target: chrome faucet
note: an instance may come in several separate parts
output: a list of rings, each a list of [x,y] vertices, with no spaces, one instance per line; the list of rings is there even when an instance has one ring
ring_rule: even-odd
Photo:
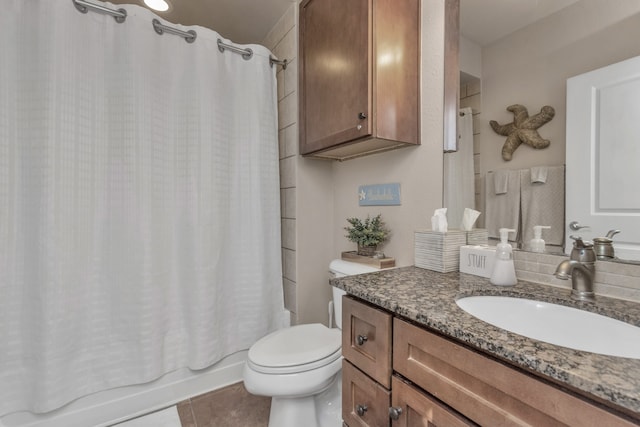
[[[595,302],[594,286],[595,268],[596,255],[592,243],[583,241],[581,237],[570,236],[574,241],[572,252],[569,260],[562,261],[557,267],[555,272],[555,276],[560,279],[567,280],[570,276],[572,280],[572,286],[571,297],[576,300]]]

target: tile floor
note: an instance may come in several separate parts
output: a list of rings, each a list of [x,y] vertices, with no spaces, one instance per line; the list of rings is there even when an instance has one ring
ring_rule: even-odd
[[[248,393],[241,382],[221,389],[188,399],[179,403],[177,407],[182,427],[267,427],[270,409],[271,399],[267,397],[255,396]]]
[[[247,392],[242,382],[185,400],[174,406],[137,418],[116,425],[111,427],[267,427],[271,402],[270,398],[252,395]]]

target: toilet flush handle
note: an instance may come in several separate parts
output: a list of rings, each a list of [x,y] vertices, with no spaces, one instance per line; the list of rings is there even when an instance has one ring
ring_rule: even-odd
[[[369,338],[365,335],[358,335],[356,339],[357,344],[360,346],[364,345],[364,344],[368,339]]]

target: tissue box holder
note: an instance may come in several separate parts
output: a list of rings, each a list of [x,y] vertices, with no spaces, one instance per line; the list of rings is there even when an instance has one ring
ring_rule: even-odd
[[[414,232],[414,263],[416,267],[432,270],[443,273],[458,271],[460,260],[460,247],[466,244],[467,237],[465,232],[460,230],[450,230],[446,232],[437,232],[430,230],[420,230]]]
[[[492,273],[495,256],[495,246],[464,245],[460,247],[460,259],[459,268],[460,272],[471,274],[487,278],[490,278]]]
[[[488,245],[488,233],[487,229],[473,229],[469,231],[465,231],[466,235],[466,245]]]

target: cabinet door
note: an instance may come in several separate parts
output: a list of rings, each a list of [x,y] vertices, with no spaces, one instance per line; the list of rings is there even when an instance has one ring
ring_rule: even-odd
[[[631,427],[633,423],[584,400],[456,343],[396,318],[394,324],[393,364],[394,370],[457,411],[480,425],[495,426],[622,426]]]
[[[301,154],[308,154],[344,142],[371,135],[372,131],[370,115],[371,105],[372,70],[370,64],[372,46],[371,39],[372,11],[371,0],[308,0],[300,6],[300,119],[300,142]]]
[[[388,389],[391,385],[391,333],[392,318],[390,314],[345,296],[344,295],[342,312],[343,316],[342,349],[343,356],[372,378]]]
[[[350,427],[382,427],[389,426],[390,421],[388,413],[390,401],[390,392],[378,384],[347,361],[343,359],[342,388],[342,414],[344,422]]]
[[[399,415],[392,423],[392,427],[463,427],[474,426],[477,425],[451,410],[426,394],[417,389],[394,376],[392,380],[392,410],[396,411],[400,410]]]

